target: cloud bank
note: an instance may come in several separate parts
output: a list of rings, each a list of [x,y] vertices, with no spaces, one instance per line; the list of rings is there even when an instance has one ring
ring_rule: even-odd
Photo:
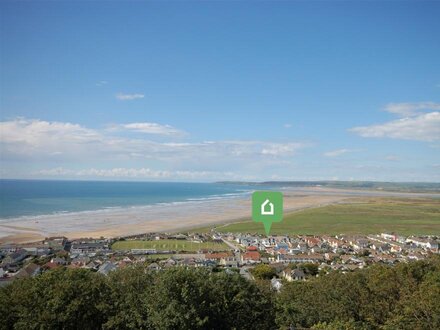
[[[379,124],[370,126],[356,127],[349,130],[363,137],[376,138],[387,138],[419,141],[432,142],[440,140],[440,112],[432,112],[430,113],[416,115],[412,117],[407,117],[388,122],[383,124]]]
[[[121,177],[172,178],[173,176],[181,178],[207,178],[214,175],[220,178],[233,178],[232,174],[226,174],[231,169],[236,173],[246,173],[247,168],[262,169],[287,160],[309,145],[301,142],[280,142],[249,140],[237,140],[186,142],[178,141],[159,141],[150,139],[158,135],[166,136],[170,139],[184,132],[171,126],[153,123],[137,123],[118,125],[118,129],[146,133],[132,137],[126,134],[122,137],[114,134],[114,129],[95,129],[76,124],[63,122],[52,122],[35,119],[18,118],[13,120],[0,122],[2,163],[15,162],[36,164],[41,163],[57,164],[68,163],[71,168],[90,168],[84,172],[78,170],[74,171],[56,166],[40,172],[41,175],[108,177],[116,176]],[[122,167],[102,170],[103,164],[115,165],[119,163],[131,165],[132,170]]]
[[[384,108],[388,112],[393,113],[403,118],[401,118],[381,124],[366,126],[354,127],[349,130],[363,137],[372,138],[387,138],[420,141],[429,142],[440,141],[440,104],[432,102],[421,102],[419,103],[390,103]]]

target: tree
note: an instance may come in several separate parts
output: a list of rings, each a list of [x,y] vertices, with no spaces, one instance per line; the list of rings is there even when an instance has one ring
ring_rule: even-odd
[[[260,264],[256,266],[251,270],[252,275],[257,279],[266,280],[272,279],[275,275],[276,277],[276,270],[272,267],[268,265],[264,264]]]
[[[76,270],[61,268],[43,274],[35,279],[22,279],[14,281],[7,289],[11,295],[8,302],[11,306],[12,315],[10,317],[15,329],[52,329],[56,328],[73,329],[80,327],[84,329],[99,329],[106,319],[104,307],[109,303],[109,290],[104,277],[88,270]]]
[[[108,279],[108,283],[110,287],[110,297],[112,304],[107,305],[106,312],[108,316],[108,321],[102,326],[106,329],[151,329],[148,313],[149,313],[148,304],[152,296],[153,286],[152,288],[153,277],[153,273],[145,271],[145,265],[140,265],[119,270],[110,273]]]
[[[315,276],[318,274],[319,270],[318,268],[319,268],[317,264],[311,263],[302,263],[300,267],[305,273],[311,276]]]
[[[158,274],[154,280],[154,288],[153,299],[150,300],[149,307],[152,326],[156,329],[211,329],[215,328],[228,329],[234,328],[241,329],[253,329],[257,323],[261,329],[270,329],[273,325],[273,318],[270,312],[272,306],[269,299],[261,293],[254,283],[247,281],[237,274],[211,273],[207,270],[185,269],[174,268]]]

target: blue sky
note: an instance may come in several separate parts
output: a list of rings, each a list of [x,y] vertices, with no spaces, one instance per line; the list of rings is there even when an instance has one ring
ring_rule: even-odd
[[[222,180],[321,180],[440,181],[440,2],[431,1],[377,1],[205,2],[100,2],[1,2],[0,7],[0,97],[1,143],[0,174],[2,178],[42,178],[205,181]]]

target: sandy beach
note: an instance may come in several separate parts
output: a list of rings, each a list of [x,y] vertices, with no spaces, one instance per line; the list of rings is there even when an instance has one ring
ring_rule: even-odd
[[[87,237],[110,237],[125,236],[150,232],[166,232],[236,221],[251,217],[251,209],[250,196],[245,197],[202,201],[180,202],[163,205],[140,206],[124,208],[115,208],[102,210],[55,214],[49,215],[2,220],[0,222],[0,243],[21,243],[41,240],[45,237],[62,235],[72,239]],[[354,197],[362,196],[427,197],[427,194],[415,194],[363,191],[346,190],[315,187],[284,191],[284,213],[292,212],[312,207],[317,207],[340,202],[348,202]]]

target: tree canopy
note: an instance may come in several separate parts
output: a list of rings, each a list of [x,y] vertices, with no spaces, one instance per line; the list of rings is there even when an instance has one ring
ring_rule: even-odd
[[[350,273],[332,272],[326,276],[312,277],[308,280],[285,283],[279,293],[268,289],[268,283],[273,273],[266,267],[258,266],[259,275],[254,271],[257,281],[248,281],[236,273],[214,272],[207,269],[189,269],[178,267],[162,271],[150,271],[143,265],[128,267],[113,272],[106,276],[89,270],[61,268],[46,272],[34,278],[18,279],[11,284],[0,288],[0,329],[256,329],[312,328],[317,329],[384,329],[440,329],[440,257],[434,257],[427,260],[393,266],[377,265]]]

